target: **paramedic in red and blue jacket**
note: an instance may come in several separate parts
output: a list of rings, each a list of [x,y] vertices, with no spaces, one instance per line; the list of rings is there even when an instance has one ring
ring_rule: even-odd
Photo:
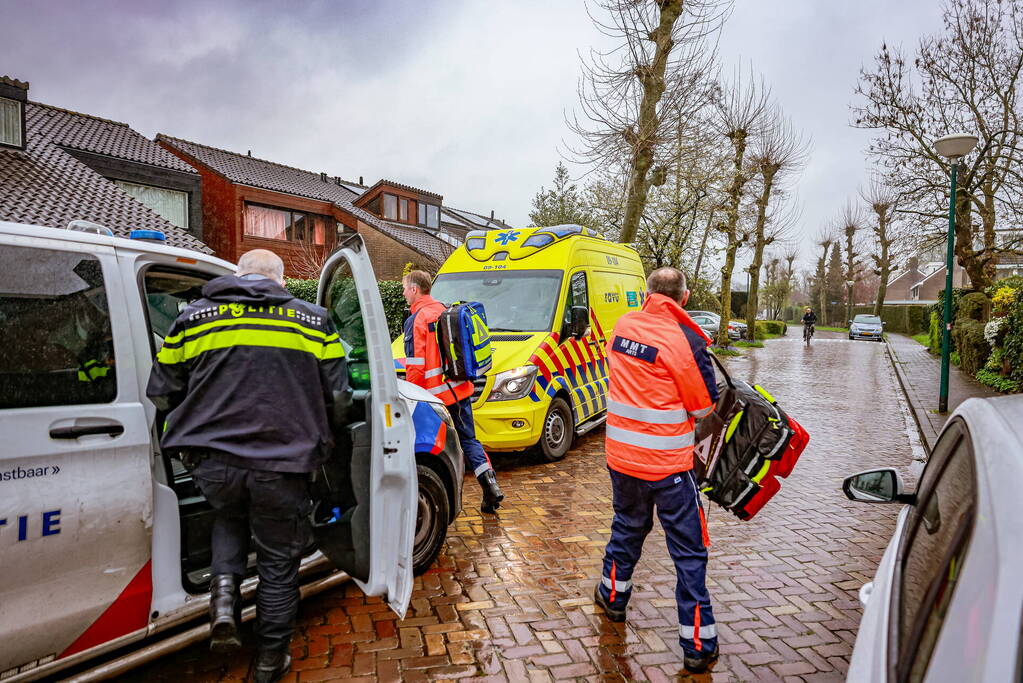
[[[448,381],[443,373],[441,356],[436,334],[436,322],[447,306],[430,296],[432,279],[425,271],[413,270],[403,278],[403,295],[410,307],[411,315],[404,323],[405,379],[423,388],[444,402],[452,417],[462,449],[482,489],[481,512],[494,513],[504,498],[489,459],[475,433],[471,399],[473,384],[468,381]]]
[[[673,268],[660,268],[647,279],[647,295],[641,311],[628,312],[617,322],[606,350],[610,366],[605,448],[612,486],[614,515],[604,559],[602,581],[595,587],[595,601],[612,621],[624,621],[633,586],[632,577],[646,537],[652,528],[655,507],[677,575],[676,592],[680,638],[686,670],[703,672],[718,655],[716,626],[705,579],[708,541],[705,518],[693,473],[694,421],[711,413],[719,395],[708,350],[709,338],[682,308],[690,296],[683,273]]]

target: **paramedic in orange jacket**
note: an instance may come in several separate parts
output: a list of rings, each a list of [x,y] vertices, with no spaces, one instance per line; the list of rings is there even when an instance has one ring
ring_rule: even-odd
[[[707,536],[705,519],[693,473],[694,421],[711,413],[718,394],[708,349],[709,339],[682,308],[690,296],[683,273],[673,268],[660,268],[647,279],[647,295],[641,311],[629,312],[618,321],[606,350],[610,366],[605,448],[612,485],[614,516],[604,559],[602,581],[595,587],[595,601],[612,621],[624,621],[632,587],[632,577],[645,538],[652,528],[655,507],[677,574],[676,597],[685,669],[695,672],[704,671],[718,655],[716,627],[705,579],[707,558]]]
[[[482,446],[476,437],[471,403],[472,383],[468,381],[455,382],[447,380],[443,374],[441,357],[436,335],[436,322],[447,306],[430,296],[432,279],[425,271],[414,270],[403,278],[403,294],[410,307],[411,315],[404,324],[404,335],[406,380],[422,387],[445,403],[453,419],[462,449],[482,489],[481,512],[494,513],[504,496],[497,483],[496,475]]]

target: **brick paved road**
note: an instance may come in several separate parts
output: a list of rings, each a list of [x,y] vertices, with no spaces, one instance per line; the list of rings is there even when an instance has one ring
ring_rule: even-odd
[[[675,577],[659,526],[650,536],[634,578],[636,584],[627,624],[613,624],[595,612],[591,598],[610,524],[610,489],[602,453],[602,431],[582,439],[562,464],[540,464],[521,458],[503,458],[500,478],[508,497],[497,518],[479,515],[477,486],[466,485],[465,513],[455,524],[435,568],[417,580],[408,617],[400,622],[379,599],[365,599],[353,585],[303,603],[294,650],[296,661],[287,681],[466,679],[525,681],[567,680],[690,680],[682,668],[673,595]],[[761,382],[811,434],[811,443],[784,488],[753,521],[742,523],[716,506],[710,512],[711,556],[708,575],[718,623],[722,656],[710,673],[692,679],[713,681],[842,680],[860,616],[855,592],[871,577],[894,525],[895,506],[852,505],[838,488],[845,474],[877,465],[908,466],[911,454],[897,385],[881,344],[851,342],[822,333],[809,349],[794,338],[772,341],[729,364],[736,375]],[[130,680],[237,680],[244,676],[250,652],[223,660],[196,646],[132,674]]]

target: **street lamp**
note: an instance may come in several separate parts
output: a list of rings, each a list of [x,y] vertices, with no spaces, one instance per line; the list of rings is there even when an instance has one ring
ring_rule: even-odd
[[[951,185],[949,207],[949,224],[946,257],[946,281],[945,285],[940,386],[938,411],[946,414],[948,407],[948,394],[952,305],[953,266],[957,171],[960,160],[974,149],[978,141],[976,136],[959,133],[945,136],[935,141],[934,146],[938,154],[949,159],[951,166]]]
[[[851,327],[853,300],[853,288],[855,284],[855,280],[847,280],[845,283],[847,287],[847,320]]]

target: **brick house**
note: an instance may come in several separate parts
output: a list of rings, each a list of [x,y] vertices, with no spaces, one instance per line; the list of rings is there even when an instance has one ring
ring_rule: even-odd
[[[379,279],[399,279],[406,263],[434,271],[460,242],[426,226],[435,214],[439,216],[441,196],[382,180],[372,188],[323,173],[315,173],[161,134],[156,139],[160,145],[197,169],[202,177],[203,197],[202,211],[207,242],[221,258],[235,262],[242,253],[254,248],[268,248],[283,257],[288,276],[313,277],[342,234],[353,231],[362,235]],[[385,188],[394,199],[395,220],[389,219],[392,200],[383,198]],[[421,202],[425,224],[418,223]],[[405,220],[398,220],[398,210],[404,210]],[[397,203],[399,194],[405,202]]]
[[[39,103],[28,100],[29,84],[5,76],[0,78],[0,220],[63,228],[71,221],[81,219],[101,223],[119,237],[127,237],[132,229],[155,229],[165,233],[168,244],[210,252],[203,242],[200,176],[193,168],[125,124]]]

